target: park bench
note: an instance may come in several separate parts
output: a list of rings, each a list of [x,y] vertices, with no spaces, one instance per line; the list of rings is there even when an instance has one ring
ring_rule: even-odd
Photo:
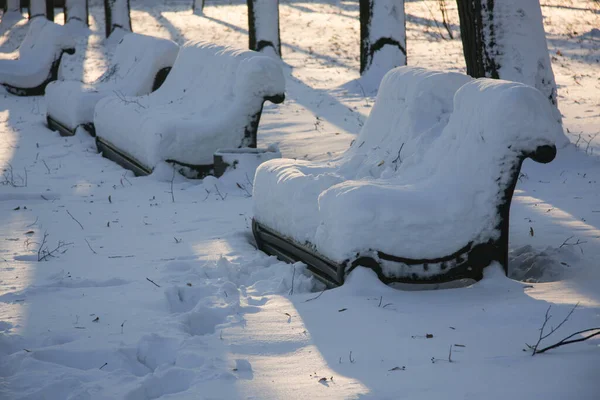
[[[0,60],[0,83],[9,93],[21,96],[32,96],[43,95],[46,85],[58,78],[58,73],[63,53],[74,54],[75,50],[75,43],[64,27],[53,23],[44,18],[35,18],[28,22],[29,28],[27,33],[18,50],[18,60]]]
[[[259,249],[289,262],[302,261],[321,279],[330,285],[342,284],[347,273],[357,266],[371,267],[384,282],[441,284],[458,280],[481,280],[484,267],[496,262],[507,269],[510,204],[523,160],[528,157],[540,163],[550,162],[556,155],[555,141],[562,133],[561,125],[554,118],[550,103],[537,89],[518,83],[487,79],[473,80],[466,75],[431,71],[418,68],[400,67],[389,72],[382,81],[375,104],[368,119],[350,149],[338,159],[327,164],[285,159],[272,160],[262,164],[256,172],[253,195],[254,203],[253,232]]]
[[[186,176],[199,177],[212,173],[214,164],[213,155],[217,149],[234,148],[255,148],[257,143],[257,130],[265,99],[277,104],[284,100],[285,81],[280,62],[253,51],[243,51],[205,43],[188,43],[182,47],[172,69],[163,85],[156,91],[146,96],[132,97],[114,96],[103,99],[96,105],[94,121],[96,129],[98,148],[105,156],[140,175],[150,174],[155,166],[164,161],[172,163]]]
[[[74,135],[77,128],[82,125],[90,134],[95,135],[93,120],[95,106],[102,99],[108,96],[138,96],[150,93],[158,88],[164,81],[176,58],[179,48],[177,44],[169,40],[133,33],[129,33],[124,36],[117,46],[110,67],[95,81],[88,84],[78,81],[58,81],[47,85],[45,95],[47,103],[47,122],[50,129],[59,131],[62,136],[69,136]]]

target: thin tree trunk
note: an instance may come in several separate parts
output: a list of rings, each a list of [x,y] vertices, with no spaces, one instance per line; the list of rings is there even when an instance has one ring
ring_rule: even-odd
[[[203,13],[203,9],[205,2],[205,0],[193,0],[193,3],[192,8],[194,13],[201,14]]]
[[[535,87],[545,95],[553,105],[557,105],[556,94],[556,85],[548,51],[539,0],[457,0],[464,55],[468,74],[476,78],[483,77],[516,81]]]
[[[360,62],[360,71],[362,76],[372,70],[377,70],[380,78],[391,69],[398,66],[406,65],[406,38],[404,0],[359,0],[361,35]]]
[[[279,25],[279,0],[247,0],[249,27],[249,49],[264,52],[270,49],[278,56],[281,56],[280,30]]]
[[[4,6],[4,12],[20,12],[21,8],[20,7],[20,0],[6,0]]]
[[[106,37],[109,37],[116,28],[119,28],[129,32],[132,32],[130,14],[130,0],[104,0],[106,28]]]
[[[88,0],[65,0],[64,10],[64,14],[65,22],[66,23],[72,20],[77,20],[82,22],[89,26],[89,7]]]
[[[29,19],[31,19],[39,16],[43,16],[52,21],[54,20],[54,0],[29,0]]]

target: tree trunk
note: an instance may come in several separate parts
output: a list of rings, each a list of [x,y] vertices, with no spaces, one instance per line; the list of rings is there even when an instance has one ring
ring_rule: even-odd
[[[43,16],[52,21],[54,20],[54,0],[29,0],[29,19],[31,19],[39,16]]]
[[[483,77],[516,81],[535,87],[543,93],[553,105],[557,105],[556,96],[556,85],[548,51],[539,0],[457,0],[464,55],[468,74],[476,78]]]
[[[120,28],[126,31],[132,32],[130,14],[130,0],[104,0],[106,28],[106,37],[109,37],[112,32],[117,28]]]
[[[193,3],[192,8],[194,13],[201,14],[203,13],[203,9],[205,1],[206,0],[193,0]]]
[[[385,73],[395,67],[406,65],[406,38],[404,0],[360,0],[359,8],[360,12],[361,41],[360,56],[360,71],[361,75],[376,73],[379,81]]]
[[[77,20],[89,26],[89,7],[88,0],[65,0],[64,10],[64,14],[65,22],[66,23],[72,20]]]
[[[271,52],[278,56],[281,56],[280,32],[279,25],[279,0],[247,0],[249,27],[249,49],[264,52]]]
[[[4,4],[4,12],[20,12],[20,0],[6,0]]]

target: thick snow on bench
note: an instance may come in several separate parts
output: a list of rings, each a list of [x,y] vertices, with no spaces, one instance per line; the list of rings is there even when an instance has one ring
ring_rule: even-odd
[[[50,76],[53,63],[59,60],[64,50],[76,48],[74,41],[68,34],[64,27],[51,22],[44,18],[34,18],[29,23],[29,30],[19,49],[19,60],[0,60],[0,83],[18,88],[35,88],[43,84]]]
[[[503,195],[498,186],[510,179],[513,162],[523,152],[532,151],[541,145],[551,145],[562,133],[561,125],[552,116],[552,106],[537,89],[518,83],[484,79],[474,81],[460,74],[433,72],[403,66],[388,73],[382,82],[376,103],[368,120],[352,147],[337,161],[329,165],[287,160],[270,161],[260,166],[254,183],[255,217],[257,221],[300,243],[310,243],[323,255],[339,263],[371,249],[402,257],[418,259],[448,256],[471,242],[484,243],[499,236],[497,208]]]
[[[135,97],[112,97],[103,99],[96,107],[94,120],[97,135],[151,169],[161,161],[170,160],[193,165],[209,165],[213,163],[213,153],[220,148],[235,148],[244,145],[245,130],[255,114],[260,111],[265,98],[284,95],[285,82],[280,62],[252,51],[242,51],[200,42],[192,42],[182,47],[172,70],[161,88],[147,96]]]
[[[77,81],[60,81],[49,84],[46,89],[47,111],[49,116],[55,119],[68,128],[74,130],[79,125],[89,123],[93,121],[95,105],[103,98],[110,96],[138,96],[151,93],[157,73],[162,69],[172,66],[177,56],[178,50],[178,45],[169,40],[134,33],[130,33],[125,35],[117,47],[109,69],[93,83],[87,84]]]

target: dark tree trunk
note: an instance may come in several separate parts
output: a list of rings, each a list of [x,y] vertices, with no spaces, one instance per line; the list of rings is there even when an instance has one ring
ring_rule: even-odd
[[[360,0],[359,4],[360,20],[360,35],[361,39],[360,54],[360,72],[362,76],[376,64],[381,73],[398,66],[406,65],[406,40],[404,6],[404,0]]]
[[[104,0],[106,31],[106,37],[109,37],[116,28],[122,29],[125,31],[131,32],[130,4],[130,0]]]
[[[193,3],[192,8],[194,13],[202,14],[205,1],[206,0],[193,0]]]
[[[64,7],[64,18],[66,23],[72,20],[77,20],[82,22],[89,26],[89,4],[88,0],[65,0]]]
[[[494,0],[457,0],[457,4],[459,13],[461,37],[463,45],[463,51],[466,63],[467,73],[474,78],[487,77],[497,79],[499,78],[496,61],[491,56],[495,51],[496,42],[486,40],[484,33],[487,26],[493,30],[493,24],[489,23],[493,20],[493,14]],[[490,30],[490,38],[496,36],[494,32]]]
[[[257,51],[263,51],[270,49],[278,56],[281,56],[280,32],[279,23],[279,0],[247,0],[249,27],[249,49]]]
[[[536,88],[546,95],[552,104],[556,106],[556,85],[547,46],[539,0],[457,0],[463,49],[468,74],[476,78],[484,77],[521,82]],[[557,119],[561,119],[558,112]]]
[[[54,0],[29,0],[28,13],[29,19],[31,19],[40,16],[45,16],[48,20],[53,21],[54,19]]]

